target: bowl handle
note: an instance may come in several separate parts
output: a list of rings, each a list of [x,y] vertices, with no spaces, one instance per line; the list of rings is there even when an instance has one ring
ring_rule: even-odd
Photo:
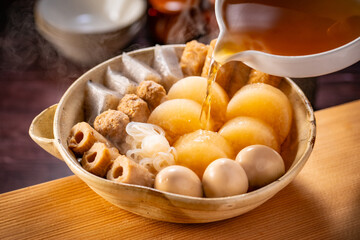
[[[30,126],[29,130],[29,134],[32,139],[41,147],[49,153],[59,159],[63,160],[56,146],[53,131],[53,127],[54,117],[57,106],[57,103],[47,108],[34,118]]]

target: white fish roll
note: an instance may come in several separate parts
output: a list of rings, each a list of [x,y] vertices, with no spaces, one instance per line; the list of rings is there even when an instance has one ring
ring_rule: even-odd
[[[110,89],[115,91],[119,93],[123,96],[128,93],[135,93],[136,91],[137,83],[122,75],[121,73],[114,71],[108,66],[104,83],[104,85]]]
[[[125,73],[138,83],[143,82],[141,81],[149,80],[153,81],[157,83],[161,83],[161,75],[156,71],[149,66],[142,62],[135,59],[131,57],[128,54],[124,53],[122,55],[122,60]]]
[[[172,85],[184,77],[182,71],[180,67],[179,60],[176,53],[174,48],[170,46],[161,46],[157,45],[156,44],[154,53],[155,57],[154,62],[154,66],[155,70],[159,72],[161,74],[163,82],[161,84],[166,88],[164,89],[169,90]]]
[[[119,102],[122,96],[122,95],[114,91],[107,88],[101,84],[93,82],[91,80],[86,83],[85,102],[85,116],[88,123],[93,126],[94,121],[96,117],[103,112],[110,109],[116,109]]]

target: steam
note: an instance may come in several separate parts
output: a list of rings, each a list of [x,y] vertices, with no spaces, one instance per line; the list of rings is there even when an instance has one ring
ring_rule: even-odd
[[[2,50],[0,54],[1,61],[0,68],[5,70],[14,71],[28,70],[34,66],[35,64],[47,72],[61,76],[69,76],[74,75],[74,69],[68,69],[70,64],[63,57],[59,55],[51,45],[37,32],[34,21],[34,15],[33,11],[34,7],[34,3],[30,3],[30,1],[20,0],[12,2],[7,11],[5,12],[7,21],[6,25],[0,40]],[[74,68],[78,68],[80,66],[74,66]]]
[[[17,1],[12,4],[6,13],[8,22],[5,28],[5,32],[4,36],[2,40],[2,49],[3,47],[2,56],[3,60],[7,60],[8,66],[4,66],[7,68],[21,65],[26,66],[30,65],[36,60],[37,56],[36,48],[35,50],[32,46],[36,40],[32,38],[32,26],[30,17],[32,13],[27,5],[22,2]]]
[[[201,11],[197,3],[195,7],[182,11],[179,16],[177,20],[168,33],[167,38],[167,42],[171,43],[175,43],[182,42],[182,39],[189,39],[193,36],[199,34],[205,34],[205,26]],[[186,3],[187,6],[190,6],[192,0],[187,0]],[[188,7],[184,8],[188,9]]]
[[[36,1],[14,0],[5,13],[7,22],[4,30],[0,36],[0,69],[15,71],[27,70],[35,66],[45,69],[44,74],[56,74],[61,77],[77,77],[80,69],[81,73],[92,66],[84,66],[70,62],[58,53],[51,44],[40,35],[36,29],[34,21],[34,6]],[[209,1],[199,1],[194,7],[188,8],[180,13],[168,33],[168,37],[166,43],[183,43],[195,38],[202,42],[208,43],[212,39],[217,37],[218,31],[216,21],[214,15],[211,15],[211,7]],[[128,51],[150,46],[155,44],[149,41],[149,32],[144,31],[140,31],[137,39],[124,48],[123,51]],[[194,0],[187,0],[188,5]],[[123,52],[120,49],[117,54]]]

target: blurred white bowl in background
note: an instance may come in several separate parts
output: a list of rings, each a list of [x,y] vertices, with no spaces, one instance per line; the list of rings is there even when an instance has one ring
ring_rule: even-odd
[[[35,14],[35,21],[37,29],[42,36],[54,45],[58,52],[71,60],[80,64],[91,65],[101,62],[115,55],[117,51],[127,45],[141,29],[145,22],[147,4],[145,0],[106,0],[102,1],[96,0],[39,0],[36,5],[34,10]]]

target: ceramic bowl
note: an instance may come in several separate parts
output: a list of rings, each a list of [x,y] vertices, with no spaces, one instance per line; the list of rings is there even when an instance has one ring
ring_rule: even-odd
[[[164,192],[152,188],[134,185],[116,183],[96,176],[84,170],[67,146],[67,139],[73,125],[84,120],[83,105],[86,82],[90,80],[97,82],[101,82],[108,66],[115,69],[119,68],[122,58],[118,56],[99,65],[90,70],[73,83],[63,96],[58,104],[47,109],[34,119],[29,131],[31,138],[46,150],[55,156],[64,160],[71,170],[99,195],[111,203],[121,208],[148,218],[170,222],[193,223],[211,222],[238,216],[255,208],[264,203],[291,182],[301,170],[311,154],[315,140],[315,120],[312,108],[304,94],[292,80],[286,78],[279,87],[289,98],[293,107],[293,114],[294,118],[291,131],[283,146],[282,155],[286,164],[286,172],[282,177],[268,185],[257,190],[244,194],[229,197],[213,198],[203,198],[191,197]],[[152,62],[154,47],[130,52],[129,55],[147,63]],[[174,45],[180,55],[185,45]]]
[[[102,1],[94,0],[39,0],[35,6],[34,12],[36,27],[40,34],[47,40],[64,56],[77,63],[85,65],[92,65],[103,61],[111,57],[120,49],[126,46],[141,29],[145,22],[147,4],[145,0],[106,0]]]

